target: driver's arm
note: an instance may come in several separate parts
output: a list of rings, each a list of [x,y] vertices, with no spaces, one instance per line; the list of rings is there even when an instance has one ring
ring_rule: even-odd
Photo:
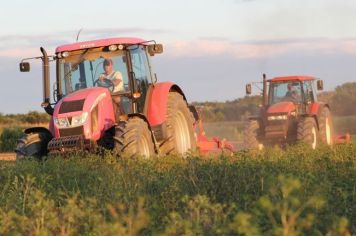
[[[99,76],[99,80],[103,81],[106,77],[104,74],[100,74]]]
[[[119,85],[123,80],[122,78],[122,74],[118,71],[116,73],[115,71],[114,77],[112,81],[115,86]]]

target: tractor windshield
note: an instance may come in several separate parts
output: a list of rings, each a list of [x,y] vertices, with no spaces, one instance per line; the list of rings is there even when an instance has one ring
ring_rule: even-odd
[[[78,90],[97,86],[106,87],[111,90],[111,92],[125,91],[129,89],[128,74],[125,52],[120,50],[113,52],[111,52],[102,48],[96,48],[92,49],[88,49],[77,51],[69,52],[69,56],[59,59],[59,78],[61,82],[61,91],[64,96]]]
[[[301,103],[302,101],[302,94],[301,83],[299,82],[293,82],[290,81],[286,82],[271,82],[270,86],[270,90],[269,103],[271,105],[280,102],[286,101],[290,101],[294,103]]]

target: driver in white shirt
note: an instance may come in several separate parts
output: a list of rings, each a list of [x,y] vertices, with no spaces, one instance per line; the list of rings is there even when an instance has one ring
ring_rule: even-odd
[[[114,86],[113,92],[123,91],[124,90],[122,74],[118,71],[114,71],[113,68],[113,61],[110,59],[105,59],[103,63],[103,65],[104,73],[103,73],[99,76],[99,80],[104,82],[104,78],[105,79],[111,80]]]
[[[113,68],[113,61],[110,59],[105,59],[103,63],[103,65],[104,73],[103,73],[99,76],[99,80],[103,82],[105,82],[104,80],[106,79],[111,81],[112,82],[114,86],[113,93],[121,91],[124,91],[123,80],[122,74],[118,71],[114,71]],[[112,98],[114,105],[114,111],[115,115],[120,115],[124,113],[121,106],[121,101],[120,96],[113,96]]]

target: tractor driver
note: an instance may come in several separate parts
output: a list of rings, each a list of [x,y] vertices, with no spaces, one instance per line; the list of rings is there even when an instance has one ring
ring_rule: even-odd
[[[103,73],[99,76],[99,80],[103,82],[106,79],[110,80],[113,83],[114,87],[114,88],[112,92],[124,91],[122,74],[118,71],[114,71],[113,68],[113,61],[110,59],[105,59],[103,63],[103,65],[104,73]]]
[[[99,77],[99,81],[105,83],[105,80],[110,80],[112,83],[114,87],[112,91],[112,92],[116,92],[123,91],[124,89],[123,82],[123,78],[121,72],[117,71],[114,71],[113,67],[113,63],[112,59],[105,59],[103,63],[103,67],[104,71]],[[112,96],[112,98],[114,105],[114,111],[115,115],[120,115],[124,113],[120,104],[121,102],[120,96]]]
[[[300,99],[300,97],[295,87],[290,83],[289,83],[287,87],[288,88],[288,92],[287,90],[285,97],[286,99],[290,99],[294,101],[299,101]]]

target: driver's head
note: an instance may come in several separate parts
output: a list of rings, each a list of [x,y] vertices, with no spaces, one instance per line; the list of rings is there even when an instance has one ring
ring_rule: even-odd
[[[288,85],[288,91],[290,91],[294,90],[294,88],[292,84],[290,82]]]
[[[113,63],[111,59],[105,59],[103,63],[103,68],[106,74],[110,74],[113,70]]]

